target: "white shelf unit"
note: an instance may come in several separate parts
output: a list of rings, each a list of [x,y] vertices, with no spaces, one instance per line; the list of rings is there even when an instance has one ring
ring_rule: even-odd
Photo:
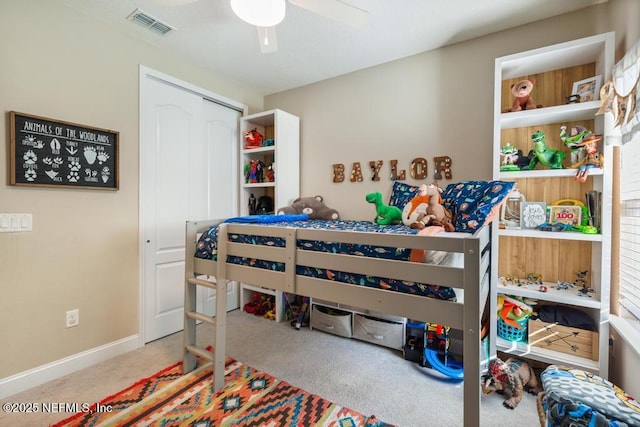
[[[598,361],[594,361],[583,357],[573,356],[569,354],[542,348],[530,346],[522,342],[513,342],[497,337],[496,345],[499,350],[514,355],[539,361],[544,363],[566,365],[574,366],[591,371],[597,372],[602,369]]]
[[[244,310],[244,305],[250,301],[255,293],[259,293],[265,295],[269,295],[274,297],[274,301],[275,321],[278,322],[285,320],[286,307],[285,306],[285,294],[281,291],[277,291],[272,289],[243,283],[241,287],[240,302],[241,309]]]
[[[605,135],[599,149],[604,155],[604,168],[590,170],[585,189],[602,192],[600,234],[585,234],[577,232],[548,232],[535,230],[501,229],[496,220],[493,226],[492,278],[493,282],[491,301],[495,313],[498,293],[535,299],[539,302],[573,306],[589,314],[598,328],[598,361],[530,345],[525,342],[511,342],[497,336],[497,320],[495,315],[491,316],[490,337],[497,350],[551,364],[566,364],[589,370],[607,378],[608,372],[609,312],[611,265],[611,147],[607,137],[612,134],[613,124],[608,116],[594,116],[600,105],[599,101],[559,105],[551,105],[536,109],[517,112],[502,112],[507,103],[502,99],[505,94],[505,81],[535,76],[542,77],[542,86],[546,83],[556,91],[564,91],[566,87],[547,77],[553,73],[566,73],[570,76],[581,66],[594,72],[591,76],[576,76],[574,82],[598,74],[606,81],[614,64],[615,34],[611,32],[503,57],[495,60],[493,163],[493,179],[518,182],[518,189],[522,182],[537,195],[542,194],[553,199],[533,199],[525,196],[527,201],[541,201],[548,204],[554,201],[554,195],[562,192],[575,175],[576,169],[546,169],[539,167],[532,171],[501,172],[500,148],[507,143],[523,145],[530,141],[504,141],[504,135],[526,135],[522,131],[538,127],[557,130],[555,135],[547,134],[547,142],[555,140],[554,148],[558,149],[560,126],[593,122],[593,132]],[[587,296],[579,296],[577,289],[557,290],[556,280],[574,281],[570,271],[562,271],[566,266],[551,257],[567,256],[567,264],[580,263],[567,254],[558,253],[555,245],[560,248],[587,248],[591,258],[587,261],[590,277],[589,284],[596,292]],[[533,258],[539,267],[554,270],[544,263],[557,263],[556,277],[542,277],[548,292],[540,292],[537,285],[526,287],[501,283],[498,277],[513,273],[510,269],[522,271],[524,265],[531,261],[525,257]],[[544,253],[531,254],[535,249],[525,252],[526,248],[554,248]],[[537,87],[537,83],[532,94],[537,101]],[[563,164],[568,167],[569,159],[568,153]],[[563,98],[571,93],[556,94]]]
[[[240,180],[241,195],[240,200],[240,209],[241,215],[249,215],[248,207],[250,194],[254,194],[257,199],[262,196],[272,196],[274,209],[290,205],[293,200],[299,196],[300,168],[299,148],[300,142],[300,118],[281,110],[275,109],[242,117],[240,124],[240,169],[241,173]],[[273,161],[274,169],[274,180],[254,183],[246,182],[244,171],[245,165],[251,160],[262,160],[267,168]],[[274,139],[274,145],[244,149],[244,132],[255,129],[267,139]],[[265,169],[264,176],[268,173]]]
[[[300,167],[299,151],[300,141],[300,119],[296,116],[278,109],[243,116],[240,121],[240,189],[240,215],[249,215],[249,200],[252,193],[257,200],[262,196],[268,196],[272,198],[274,211],[281,207],[290,205],[295,198],[299,197]],[[278,323],[283,320],[285,311],[284,302],[284,292],[262,287],[241,283],[240,297],[242,310],[255,292],[275,296],[275,319]],[[266,181],[267,170],[264,171],[265,181],[253,183],[246,182],[244,171],[245,165],[251,160],[262,160],[267,167],[273,163],[274,181]],[[255,129],[263,135],[265,139],[273,139],[273,145],[245,149],[244,140],[244,132]]]

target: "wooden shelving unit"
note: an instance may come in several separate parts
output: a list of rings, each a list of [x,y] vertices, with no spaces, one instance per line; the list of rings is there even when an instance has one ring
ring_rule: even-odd
[[[492,267],[493,293],[491,297],[492,305],[496,307],[498,294],[530,298],[539,302],[564,305],[584,311],[592,318],[598,329],[598,361],[530,345],[525,342],[512,342],[498,337],[496,316],[492,316],[490,337],[495,349],[547,363],[566,364],[587,369],[607,378],[608,372],[608,340],[611,234],[611,199],[612,183],[610,162],[612,150],[606,142],[613,126],[605,116],[594,116],[600,105],[599,100],[567,105],[565,97],[571,94],[574,82],[598,75],[606,81],[614,63],[614,33],[607,33],[498,58],[495,63],[494,124],[493,149],[494,156],[493,179],[515,182],[527,201],[551,203],[556,200],[569,198],[584,201],[586,192],[595,190],[602,193],[601,229],[597,235],[566,231],[552,232],[527,229],[501,229],[496,220],[493,227],[494,246]],[[569,151],[559,138],[560,126],[582,126],[604,136],[599,148],[605,159],[604,168],[591,169],[586,183],[574,181],[575,169],[569,169]],[[531,135],[537,131],[545,132],[547,147],[566,151],[564,169],[546,169],[539,165],[532,171],[501,172],[500,148],[508,143],[519,148],[526,154],[532,149]],[[510,85],[523,78],[536,78],[536,84],[532,93],[537,104],[543,104],[542,108],[516,112],[503,112],[511,105]],[[588,284],[596,291],[586,296],[580,296],[577,289],[556,290],[557,281],[573,282],[577,271],[589,270]],[[542,293],[537,285],[525,287],[505,283],[499,279],[508,275],[522,279],[532,272],[541,274],[546,291]]]
[[[240,215],[249,215],[249,200],[252,194],[256,200],[263,196],[271,196],[274,210],[291,204],[295,198],[299,197],[300,168],[299,170],[300,121],[298,117],[279,109],[275,109],[242,117],[240,123],[240,180]],[[255,292],[273,296],[275,300],[275,321],[280,322],[284,317],[284,292],[259,286],[255,286],[242,283],[240,294],[241,310]],[[267,166],[273,165],[274,179],[270,181],[266,179],[266,169],[264,173],[265,179],[260,182],[247,182],[244,172],[245,166],[252,160],[260,160]],[[244,139],[244,132],[255,129],[266,138],[274,141],[272,145],[249,148],[245,148]]]

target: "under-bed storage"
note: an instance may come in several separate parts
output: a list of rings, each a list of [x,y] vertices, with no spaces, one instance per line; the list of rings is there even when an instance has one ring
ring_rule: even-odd
[[[342,310],[315,304],[312,305],[310,324],[312,329],[317,329],[348,338],[352,337],[352,313]]]
[[[357,313],[353,313],[353,337],[362,340],[376,344],[400,350],[404,344],[404,323],[386,320]]]
[[[349,338],[354,338],[398,350],[403,350],[406,318],[400,316],[390,315],[371,310],[366,310],[343,304],[334,303],[323,300],[313,300],[311,306],[311,316],[310,323],[311,329],[316,329]],[[349,323],[347,332],[347,319]]]

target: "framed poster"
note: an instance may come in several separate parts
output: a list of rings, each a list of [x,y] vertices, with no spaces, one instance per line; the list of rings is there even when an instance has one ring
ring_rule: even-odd
[[[10,115],[10,184],[17,186],[61,187],[68,188],[114,190],[119,190],[119,169],[118,162],[119,132],[76,124],[12,111]]]
[[[521,223],[523,229],[534,229],[539,226],[546,222],[546,203],[542,202],[523,202],[521,210]]]

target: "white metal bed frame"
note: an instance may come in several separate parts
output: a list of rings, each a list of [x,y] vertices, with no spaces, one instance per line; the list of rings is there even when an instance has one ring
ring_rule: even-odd
[[[464,387],[464,427],[479,426],[480,416],[480,379],[483,357],[481,353],[481,318],[490,294],[491,226],[486,226],[473,235],[451,238],[445,233],[433,236],[402,235],[364,232],[304,229],[287,226],[268,226],[228,223],[217,220],[200,221],[188,221],[186,225],[185,309],[183,373],[191,371],[196,366],[196,355],[212,361],[214,365],[213,386],[217,391],[224,385],[227,291],[227,282],[232,281],[255,284],[270,288],[409,318],[418,321],[442,324],[463,331]],[[411,248],[462,253],[464,262],[458,266],[443,266],[349,255],[317,252],[297,248],[296,241],[301,240],[339,242],[401,248]],[[313,267],[464,289],[464,302],[454,302],[310,277],[295,274],[297,264]],[[279,272],[225,262],[218,262],[195,257],[197,240],[201,234],[215,224],[219,224],[217,260],[226,260],[229,255],[283,262],[286,270]],[[196,311],[196,291],[198,285],[216,289],[216,317],[210,317]],[[232,243],[228,237],[231,233],[284,238],[286,242],[285,247],[277,247]],[[214,353],[196,346],[196,321],[209,323],[215,326]],[[215,281],[198,279],[199,274],[214,277]]]

